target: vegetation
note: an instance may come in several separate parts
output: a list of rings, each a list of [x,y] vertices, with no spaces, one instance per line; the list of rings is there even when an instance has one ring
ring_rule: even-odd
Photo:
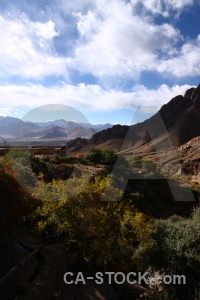
[[[156,172],[157,168],[156,164],[149,160],[142,160],[144,159],[140,156],[135,156],[137,157],[132,157],[134,158],[129,159],[129,163],[131,167],[138,169],[142,169],[147,171],[150,172]]]
[[[92,147],[87,155],[86,155],[85,159],[89,162],[90,162],[95,166],[97,164],[102,162],[103,156],[102,151],[99,149],[93,148]]]
[[[87,161],[95,165],[97,164],[108,165],[114,165],[118,158],[118,165],[122,165],[122,164],[127,166],[129,165],[125,158],[123,156],[115,154],[115,152],[113,150],[109,149],[102,150],[95,148],[91,148],[89,152],[85,157],[86,161]]]
[[[43,161],[48,162],[51,164],[57,164],[68,163],[69,161],[70,160],[66,157],[63,157],[58,154],[54,154],[54,155],[49,156],[51,155],[49,155],[43,158]]]
[[[66,182],[62,181],[47,185],[40,183],[34,194],[35,197],[39,197],[43,204],[36,212],[42,218],[38,224],[38,228],[42,233],[44,230],[47,236],[56,234],[64,236],[67,241],[71,240],[76,241],[78,247],[81,251],[83,259],[95,264],[103,264],[105,258],[110,261],[114,262],[118,257],[118,263],[128,259],[128,253],[132,254],[131,249],[138,243],[143,243],[148,240],[151,227],[151,223],[146,216],[139,212],[127,201],[117,202],[112,200],[114,196],[121,193],[117,188],[110,188],[109,192],[110,200],[107,196],[107,202],[101,202],[103,192],[110,182],[108,178],[101,180],[97,179],[94,184],[90,184],[88,175],[83,177],[70,179]],[[132,245],[130,243],[131,239]]]
[[[84,156],[84,154],[82,153],[78,153],[77,156],[77,158],[82,159]]]
[[[165,274],[186,275],[187,285],[175,285],[165,286],[163,293],[166,297],[161,299],[199,299],[194,296],[200,288],[199,278],[200,274],[200,251],[199,247],[200,237],[200,207],[194,209],[190,218],[183,218],[176,216],[171,217],[165,220],[156,220],[153,227],[152,237],[155,242],[152,248],[147,251],[139,248],[136,259],[137,263],[141,266],[141,256],[145,258],[144,264],[146,264],[146,268],[150,265],[155,267],[158,270],[162,270]],[[154,294],[154,299],[160,299],[158,294],[156,298]]]
[[[120,188],[124,179],[129,177],[132,168],[146,170],[150,172],[156,172],[156,166],[151,162],[142,160],[139,156],[127,162],[124,157],[118,156],[111,150],[101,150],[92,148],[86,157],[89,162],[95,165],[99,163],[112,166],[117,160],[116,173],[111,176],[95,176],[95,180],[91,181],[89,174],[64,180],[58,179],[45,180],[45,176],[55,168],[65,166],[66,159],[56,155],[48,158],[40,159],[31,154],[14,150],[2,159],[0,166],[0,195],[1,217],[1,233],[7,229],[22,227],[22,215],[26,216],[26,229],[29,235],[33,235],[42,241],[52,236],[54,241],[59,242],[66,245],[66,255],[74,255],[77,266],[84,264],[85,270],[102,270],[106,266],[107,270],[111,270],[117,265],[117,271],[129,272],[136,271],[144,272],[150,269],[165,274],[184,274],[187,279],[187,285],[166,285],[160,291],[148,288],[145,299],[194,299],[198,300],[200,292],[200,251],[199,247],[200,235],[200,208],[193,209],[190,217],[182,217],[175,215],[170,217],[166,213],[173,214],[166,208],[173,202],[169,197],[164,182],[140,180],[140,177],[129,181],[127,190],[123,193]],[[26,180],[29,184],[34,181],[31,191],[31,195],[25,192],[14,178]],[[127,291],[126,299],[132,299],[132,294]],[[106,201],[102,201],[105,194],[106,192]],[[112,201],[118,198],[122,201]]]
[[[105,150],[103,150],[102,153],[103,158],[102,159],[102,164],[107,165],[114,165],[117,159],[117,156],[113,150],[107,149]]]
[[[4,167],[5,169],[6,167],[7,172],[12,172],[14,165],[15,164],[22,165],[20,166],[26,167],[30,166],[30,169],[37,175],[39,175],[40,172],[44,173],[48,172],[48,168],[46,163],[42,160],[41,160],[28,151],[22,151],[18,149],[12,149],[12,150],[8,152],[8,153],[3,159],[2,163]]]

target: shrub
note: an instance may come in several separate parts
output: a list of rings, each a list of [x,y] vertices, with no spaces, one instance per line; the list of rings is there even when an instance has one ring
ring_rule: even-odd
[[[186,219],[176,216],[174,216],[165,220],[157,220],[155,223],[152,234],[155,243],[152,248],[147,251],[141,251],[140,257],[145,255],[147,263],[157,267],[157,268],[166,270],[166,274],[177,274],[186,275],[187,285],[183,286],[178,286],[168,287],[168,290],[176,296],[176,299],[194,299],[195,288],[199,287],[200,269],[200,251],[199,247],[200,235],[200,208],[196,208],[193,212],[190,218]]]
[[[47,235],[55,234],[62,234],[66,240],[75,240],[81,252],[81,256],[87,261],[99,264],[103,264],[105,256],[109,262],[129,263],[134,248],[137,244],[142,242],[146,243],[150,237],[151,227],[149,219],[139,212],[137,212],[132,204],[125,200],[118,202],[112,200],[122,195],[122,191],[112,186],[109,178],[101,179],[97,177],[93,184],[89,184],[89,176],[85,175],[80,178],[75,178],[64,181],[55,181],[51,184],[45,185],[41,182],[35,190],[34,196],[40,198],[43,204],[38,210],[38,214],[41,220],[38,224],[40,232],[46,231]],[[105,189],[108,189],[108,196],[107,201],[101,201]]]
[[[48,168],[45,162],[36,157],[31,153],[28,151],[22,151],[19,149],[12,149],[3,159],[3,164],[6,169],[11,173],[17,171],[19,171],[25,175],[23,175],[24,177],[27,172],[27,176],[30,177],[29,175],[33,172],[34,173],[38,176],[41,172],[42,173],[44,174],[48,172]]]
[[[78,153],[77,156],[77,158],[82,159],[84,155],[82,154],[84,153]]]
[[[91,163],[95,166],[97,164],[102,162],[103,158],[103,154],[101,150],[100,149],[92,148],[91,148],[89,152],[86,156],[85,159]]]
[[[68,163],[69,161],[70,160],[66,157],[63,157],[58,154],[55,154],[51,156],[49,160],[49,163],[52,164],[57,164]]]
[[[155,165],[152,161],[146,160],[144,161],[142,161],[142,168],[150,172],[156,172],[157,166],[156,168],[156,163]]]
[[[103,156],[102,160],[102,164],[107,165],[111,165],[115,164],[117,158],[117,154],[115,154],[115,152],[113,150],[107,149],[105,150],[104,150],[102,154]]]
[[[130,166],[134,168],[142,168],[142,157],[141,156],[138,156],[131,158],[129,161]]]

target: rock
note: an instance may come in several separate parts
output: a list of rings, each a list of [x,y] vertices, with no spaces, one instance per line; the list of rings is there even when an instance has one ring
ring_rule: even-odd
[[[194,103],[193,101],[200,92],[200,84],[199,84],[196,89],[193,90],[190,97],[190,100]]]
[[[189,97],[190,98],[192,94],[192,93],[195,89],[195,87],[189,89],[185,92],[184,97]]]
[[[147,143],[151,141],[150,135],[148,130],[147,128],[143,141],[143,143]]]
[[[193,103],[195,106],[199,106],[200,104],[200,90],[199,92],[196,96],[193,101]]]

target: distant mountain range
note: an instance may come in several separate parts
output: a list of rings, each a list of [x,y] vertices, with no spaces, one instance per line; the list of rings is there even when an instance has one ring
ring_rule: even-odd
[[[95,125],[87,123],[78,123],[70,121],[67,121],[63,119],[51,121],[43,122],[36,122],[22,121],[21,119],[10,117],[4,117],[0,116],[0,136],[5,139],[20,140],[41,140],[58,139],[68,141],[74,139],[78,137],[88,139],[92,137],[92,135],[102,130],[113,127],[111,124],[101,124]]]

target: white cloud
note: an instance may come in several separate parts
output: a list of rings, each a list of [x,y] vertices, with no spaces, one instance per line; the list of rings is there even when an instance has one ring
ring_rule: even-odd
[[[89,10],[85,15],[79,12],[80,13],[73,14],[78,18],[77,27],[77,28],[81,36],[84,37],[90,38],[92,35],[99,31],[99,26],[101,26],[101,23],[93,12]]]
[[[128,1],[120,0],[110,0],[108,5],[107,0],[83,0],[69,1],[61,0],[55,3],[51,2],[48,6],[42,8],[42,12],[38,16],[38,21],[32,21],[27,17],[28,13],[34,15],[34,19],[37,20],[37,5],[32,7],[25,0],[26,14],[16,13],[14,18],[11,12],[0,17],[0,33],[2,46],[0,50],[0,77],[8,79],[13,76],[19,76],[23,78],[40,80],[50,76],[64,77],[70,83],[70,71],[74,71],[95,76],[102,82],[116,81],[130,79],[136,82],[143,71],[157,71],[162,74],[167,72],[178,77],[199,75],[199,40],[189,42],[185,42],[180,31],[169,23],[155,24],[154,14],[161,14],[168,17],[174,11],[179,12],[186,7],[193,4],[194,0],[132,0]],[[143,5],[144,11],[138,15],[137,10],[138,5]]]
[[[145,87],[141,85],[136,85],[134,90],[133,95],[135,95],[134,99],[138,99],[135,101],[141,104],[141,105],[152,106],[156,106],[159,108],[164,104],[171,100],[174,97],[178,95],[184,95],[186,90],[192,87],[192,86],[186,84],[181,86],[179,85],[175,85],[171,87],[170,87],[165,84],[163,84],[154,89],[148,89]]]
[[[66,71],[66,66],[67,60],[56,56],[53,51],[53,47],[52,38],[58,35],[54,28],[55,24],[50,21],[46,23],[32,22],[23,16],[20,19],[16,20],[7,19],[0,16],[0,34],[1,38],[0,57],[0,77],[8,77],[17,75],[23,77],[40,79],[46,76],[52,75],[56,76],[61,75],[67,76]]]
[[[161,73],[165,73],[164,72],[172,74],[175,76],[179,77],[190,76],[199,76],[200,74],[200,35],[199,35],[196,40],[185,43],[177,53],[177,55],[168,59],[160,61],[160,63],[156,65],[155,64],[155,69]]]
[[[165,15],[167,13],[163,12],[162,5],[161,1],[159,0],[144,0],[142,1],[136,1],[142,4],[146,9],[150,11],[154,14],[161,14]],[[131,2],[134,4],[134,1]]]
[[[194,0],[132,0],[131,2],[133,6],[134,6],[139,3],[142,4],[145,9],[153,14],[160,14],[164,16],[165,17],[169,17],[171,11],[175,11],[175,12],[179,13],[184,9],[189,6],[192,6],[194,2]]]
[[[164,0],[166,6],[170,8],[175,10],[179,10],[185,8],[186,6],[190,6],[193,5],[194,1],[195,0]]]
[[[89,85],[81,84],[74,86],[68,84],[64,84],[60,86],[50,87],[49,88],[39,85],[31,84],[27,86],[8,85],[6,86],[0,86],[0,105],[3,106],[5,102],[10,104],[11,110],[14,107],[18,107],[18,109],[26,107],[31,109],[42,105],[53,104],[62,104],[74,107],[74,108],[81,109],[84,114],[84,110],[107,111],[115,109],[127,108],[133,108],[136,106],[158,106],[159,109],[163,104],[167,103],[170,99],[179,94],[184,94],[186,90],[190,88],[190,85],[184,85],[182,86],[176,85],[170,88],[166,85],[159,86],[155,89],[148,89],[141,85],[136,85],[132,91],[128,93],[114,90],[107,91],[96,85]],[[7,115],[11,114],[7,108]],[[3,110],[6,114],[6,109]]]
[[[133,0],[129,2],[118,0],[111,0],[107,6],[105,0],[96,0],[92,11],[76,14],[77,20],[77,28],[81,37],[75,51],[75,55],[73,59],[70,63],[70,67],[83,73],[90,73],[105,82],[106,80],[120,78],[125,81],[128,77],[136,82],[143,71],[157,71],[162,74],[168,73],[172,76],[181,77],[193,76],[198,76],[200,73],[199,63],[200,59],[199,53],[200,47],[199,39],[189,42],[185,41],[179,30],[168,23],[158,25],[154,23],[154,19],[147,14],[137,15],[135,9],[140,2],[149,10],[153,13],[160,13],[168,17],[172,10],[179,12],[187,6],[192,5],[194,1],[186,0],[165,0],[161,1],[155,0]]]
[[[18,110],[16,109],[9,108],[7,107],[3,107],[5,108],[0,108],[0,116],[13,116],[17,117],[18,113]]]
[[[113,76],[122,76],[136,78],[139,73],[144,70],[151,70],[157,61],[158,52],[172,51],[174,44],[182,38],[179,31],[169,24],[155,25],[149,17],[133,15],[131,4],[118,0],[116,1],[110,1],[105,7],[97,1],[99,3],[93,13],[89,12],[85,15],[81,14],[77,14],[77,27],[82,37],[84,34],[84,39],[75,50],[75,56],[71,67],[82,71],[91,73],[99,78]],[[99,30],[90,30],[94,27]]]
[[[31,31],[35,31],[36,36],[40,38],[40,37],[44,39],[51,39],[56,36],[58,36],[58,33],[54,30],[55,24],[51,21],[46,22],[48,23],[32,22],[30,23],[30,27]]]

